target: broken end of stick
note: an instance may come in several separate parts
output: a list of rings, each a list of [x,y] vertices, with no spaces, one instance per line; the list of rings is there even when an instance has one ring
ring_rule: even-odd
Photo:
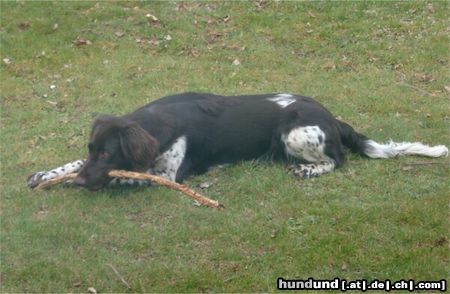
[[[66,182],[66,181],[75,179],[77,175],[76,173],[73,173],[69,174],[55,178],[50,180],[44,181],[40,183],[32,189],[37,191],[42,190],[46,188],[57,184]]]

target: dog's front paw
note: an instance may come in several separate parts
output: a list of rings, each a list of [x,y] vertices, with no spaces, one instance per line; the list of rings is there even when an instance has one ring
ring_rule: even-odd
[[[32,189],[39,185],[41,183],[45,181],[41,178],[47,173],[43,171],[30,175],[27,179],[27,186]]]

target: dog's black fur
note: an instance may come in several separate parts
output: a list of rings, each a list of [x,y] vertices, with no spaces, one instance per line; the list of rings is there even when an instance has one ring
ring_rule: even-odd
[[[318,125],[326,134],[325,154],[336,162],[337,168],[345,162],[344,145],[356,152],[362,153],[361,141],[366,138],[354,132],[351,127],[335,119],[329,111],[313,99],[301,96],[295,96],[296,102],[284,108],[267,99],[278,94],[227,97],[210,94],[184,93],[159,99],[131,113],[120,117],[110,116],[101,117],[94,123],[89,145],[89,159],[79,174],[78,183],[95,189],[103,186],[108,182],[107,171],[113,169],[122,169],[144,171],[152,167],[158,154],[164,153],[181,136],[186,136],[187,144],[186,155],[176,175],[176,180],[181,181],[190,174],[199,174],[204,172],[210,167],[221,164],[258,158],[265,154],[274,159],[286,159],[281,135],[298,126]]]
[[[202,174],[212,166],[259,158],[263,156],[275,160],[294,160],[299,167],[292,171],[297,176],[305,177],[316,176],[334,170],[345,162],[345,147],[356,153],[373,158],[385,158],[401,155],[410,155],[415,154],[435,157],[448,155],[448,149],[443,145],[431,147],[422,144],[410,142],[379,144],[354,131],[351,126],[334,118],[332,114],[318,102],[308,97],[286,94],[272,94],[230,97],[197,93],[185,93],[165,97],[155,101],[129,114],[121,116],[104,116],[97,119],[93,125],[89,145],[89,155],[87,161],[79,160],[47,172],[39,172],[29,177],[28,184],[31,188],[43,181],[71,172],[79,172],[74,183],[95,190],[100,189],[111,181],[107,174],[111,169],[122,169],[154,173],[179,182],[191,174]]]

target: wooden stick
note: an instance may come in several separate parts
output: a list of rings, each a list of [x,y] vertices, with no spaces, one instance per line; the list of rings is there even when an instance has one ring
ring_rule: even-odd
[[[132,288],[128,283],[120,274],[115,267],[111,264],[107,264],[107,267],[108,265],[120,280],[127,288],[131,290]]]
[[[402,85],[408,87],[409,87],[420,92],[424,94],[432,97],[432,95],[426,91],[420,88],[404,82],[402,82],[397,84]]]
[[[119,170],[113,170],[108,173],[109,176],[114,177],[127,178],[144,180],[148,180],[171,189],[177,190],[183,193],[187,196],[197,201],[201,204],[209,207],[221,209],[225,207],[217,201],[209,199],[197,192],[192,190],[186,186],[181,184],[176,183],[161,177],[145,173],[141,173]]]
[[[57,184],[62,183],[68,180],[74,180],[77,175],[76,173],[73,173],[58,177],[42,182],[33,189],[38,190],[40,190]]]
[[[187,196],[197,201],[202,205],[214,208],[221,209],[225,207],[216,200],[212,200],[191,189],[184,185],[176,183],[161,177],[145,173],[132,172],[128,171],[120,170],[112,170],[107,174],[111,177],[126,178],[143,180],[147,180],[153,182],[171,189],[177,190],[183,193]],[[78,175],[75,173],[70,174],[59,177],[40,183],[35,189],[40,190],[75,178]]]

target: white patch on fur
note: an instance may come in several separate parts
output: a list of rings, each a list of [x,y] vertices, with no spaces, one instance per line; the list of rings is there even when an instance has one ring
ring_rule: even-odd
[[[443,145],[431,146],[425,145],[419,142],[404,142],[398,143],[391,141],[387,143],[383,144],[378,143],[372,140],[368,140],[366,143],[366,147],[364,152],[368,157],[373,158],[388,158],[403,155],[418,155],[431,157],[435,157],[448,156],[448,148]]]
[[[282,139],[285,145],[285,150],[287,154],[294,157],[303,159],[310,162],[328,161],[329,157],[324,154],[325,140],[325,133],[317,126],[307,126],[303,127],[298,127],[293,129],[288,133],[283,135]]]
[[[275,103],[282,108],[285,108],[296,101],[296,99],[290,94],[279,94],[274,97],[267,98],[266,100],[270,101]]]
[[[163,177],[172,181],[175,181],[178,170],[182,163],[184,159],[186,153],[187,145],[187,141],[185,135],[177,139],[169,149],[155,159],[155,166],[147,171],[147,173],[152,174]],[[127,179],[113,178],[109,184],[111,186],[117,185],[124,186],[138,186],[153,185],[150,181],[141,180]]]
[[[186,154],[187,144],[187,140],[185,136],[182,136],[177,139],[169,149],[159,156],[157,157],[156,161],[155,166],[150,172],[156,175],[161,176],[170,180],[175,181],[178,170],[182,163]]]
[[[333,159],[327,156],[324,152],[326,135],[318,126],[307,126],[303,127],[300,127],[293,129],[286,134],[281,135],[285,146],[286,155],[311,162],[310,164],[297,164],[291,168],[294,175],[299,176],[303,178],[307,178],[321,175],[321,174],[333,171],[335,168],[335,163]]]

